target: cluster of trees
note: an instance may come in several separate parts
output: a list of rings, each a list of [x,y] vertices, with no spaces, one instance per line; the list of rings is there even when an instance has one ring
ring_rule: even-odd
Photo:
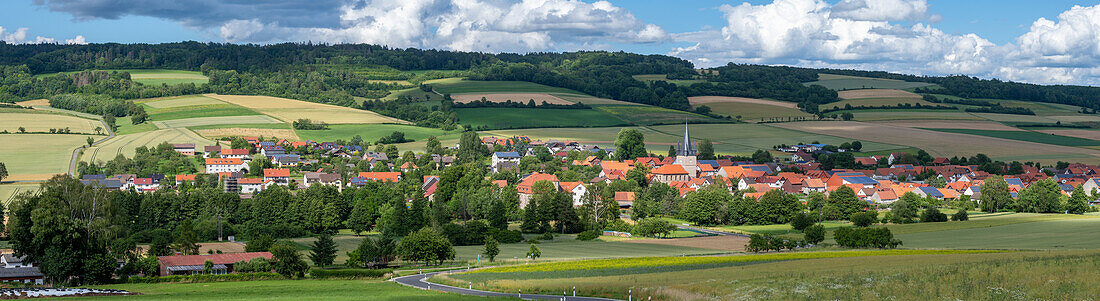
[[[444,96],[444,100],[438,105],[426,106],[416,104],[422,102],[421,100],[416,100],[405,97],[400,97],[395,100],[369,100],[363,101],[359,108],[372,111],[383,115],[397,118],[413,122],[420,126],[425,127],[440,128],[446,130],[453,130],[458,127],[457,123],[458,119],[457,114],[452,110],[450,105],[453,104],[453,100],[449,100],[449,96]]]
[[[63,94],[49,97],[50,106],[58,108],[110,117],[121,117],[129,115],[133,124],[139,124],[144,122],[148,119],[148,115],[142,106],[133,103],[129,101],[125,101],[102,95],[74,94]]]
[[[985,113],[1011,114],[1022,115],[1036,115],[1033,111],[1027,108],[1021,107],[1008,107],[997,105],[993,105],[995,106],[972,108],[965,109],[966,112]]]
[[[170,143],[164,142],[152,148],[141,146],[135,149],[135,154],[133,158],[128,158],[119,153],[113,160],[105,162],[77,162],[77,172],[81,175],[99,175],[134,174],[140,177],[148,177],[154,174],[168,175],[185,174],[191,174],[197,172],[194,159],[175,151]],[[216,182],[216,178],[207,182]]]
[[[379,138],[376,142],[376,144],[392,144],[412,142],[415,140],[405,138],[405,132],[395,131],[390,134],[390,135]]]
[[[326,122],[322,121],[316,123],[309,119],[298,119],[292,123],[293,128],[299,130],[325,130],[329,129],[329,125]]]
[[[823,114],[837,111],[852,110],[890,110],[894,109],[901,110],[916,109],[939,110],[957,110],[958,108],[951,106],[937,105],[931,106],[927,105],[923,105],[920,103],[901,103],[903,104],[891,105],[886,105],[872,106],[866,105],[852,106],[851,104],[847,104],[842,108],[834,105],[831,109],[820,110],[820,113]],[[852,118],[843,118],[846,120],[850,120]]]
[[[1014,200],[1010,194],[1007,182],[999,176],[993,176],[986,180],[980,188],[982,193],[980,199],[980,210],[987,212],[996,212],[1008,210],[1019,212],[1046,213],[1062,213],[1081,214],[1088,210],[1089,193],[1080,186],[1076,187],[1068,197],[1061,194],[1061,189],[1059,183],[1052,179],[1045,179],[1034,182],[1026,188],[1018,192],[1018,197]]]
[[[544,101],[540,104],[536,104],[534,100],[532,99],[525,103],[521,102],[513,102],[509,99],[504,102],[498,102],[488,101],[484,96],[482,99],[465,103],[453,103],[452,108],[527,108],[550,109],[591,109],[591,107],[579,102],[571,104],[554,104]]]
[[[128,72],[85,71],[68,74],[59,74],[48,76],[35,76],[26,65],[0,65],[0,102],[12,102],[24,100],[46,98],[59,94],[71,93],[90,94],[100,94],[122,99],[129,99],[203,93],[205,88],[191,84],[185,84],[170,86],[165,85],[159,86],[145,85],[132,81]]]

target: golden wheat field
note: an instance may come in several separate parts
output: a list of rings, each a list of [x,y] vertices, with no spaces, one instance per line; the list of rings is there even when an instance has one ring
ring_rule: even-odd
[[[381,115],[370,111],[332,105],[308,102],[283,98],[264,96],[227,95],[206,94],[206,96],[251,109],[287,122],[292,122],[299,119],[307,119],[326,122],[332,124],[394,123],[408,124],[407,121]]]

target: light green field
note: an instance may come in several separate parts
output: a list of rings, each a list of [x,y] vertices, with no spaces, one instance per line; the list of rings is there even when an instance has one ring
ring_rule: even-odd
[[[134,125],[132,122],[131,116],[126,116],[124,117],[120,117],[116,119],[116,124],[117,128],[115,131],[116,135],[121,135],[132,134],[156,130],[159,128],[152,122],[145,122],[141,124]]]
[[[1081,216],[1058,216],[1027,214],[1016,214],[1009,216],[992,217],[965,222],[935,223],[942,224],[943,230],[916,232],[909,232],[904,228],[898,229],[896,237],[904,242],[903,248],[969,249],[1027,249],[1048,250],[1071,249],[1100,249],[1100,232],[1085,230],[1100,227],[1100,218]],[[976,224],[963,226],[950,224],[955,223],[962,224],[976,222]]]
[[[87,119],[66,115],[50,113],[42,113],[31,110],[25,110],[24,112],[16,113],[10,113],[0,112],[0,131],[5,131],[16,133],[21,126],[28,132],[47,132],[51,129],[61,129],[68,128],[74,133],[79,133],[96,134],[94,129],[98,127],[102,129],[102,133],[106,134],[103,123],[98,120]]]
[[[135,101],[155,109],[160,109],[191,106],[204,105],[224,104],[224,102],[211,98],[203,96],[182,96],[178,97],[174,97],[161,99],[156,99],[145,101]]]
[[[373,142],[382,137],[387,136],[396,131],[403,132],[406,138],[418,141],[425,141],[428,137],[433,135],[437,137],[458,132],[450,132],[438,129],[421,127],[406,125],[384,124],[339,124],[337,125],[330,125],[328,130],[296,130],[297,134],[304,140],[310,140],[322,142],[327,141],[343,140],[348,141],[356,135],[360,135],[364,141]]]
[[[81,157],[81,161],[93,162],[97,162],[101,161],[105,162],[115,158],[119,153],[128,157],[133,156],[137,147],[142,146],[153,147],[163,142],[172,144],[177,143],[194,143],[198,149],[204,146],[214,145],[216,143],[202,137],[188,129],[182,128],[171,128],[133,134],[121,135],[109,140],[102,144],[86,149]]]
[[[436,80],[427,82],[437,92],[445,94],[478,93],[488,93],[492,92],[503,93],[561,93],[584,94],[573,90],[543,85],[529,82],[515,81],[474,81],[455,78],[448,79]]]
[[[960,111],[940,110],[854,110],[849,112],[853,113],[854,120],[865,121],[909,120],[986,120],[986,118],[981,117],[974,113],[968,113]],[[828,116],[841,114],[845,111],[830,112],[824,115]],[[990,114],[993,115],[1004,115],[1002,114]]]
[[[581,94],[559,93],[551,93],[551,95],[558,97],[571,102],[580,103],[591,106],[620,105],[626,105],[645,106],[640,104],[623,101],[595,97],[593,96]]]
[[[833,90],[870,89],[909,89],[921,87],[935,86],[935,84],[914,82],[907,82],[898,80],[871,78],[851,76],[827,74],[819,74],[819,81],[802,83],[807,86],[814,85],[820,85]]]
[[[735,117],[740,115],[743,121],[750,122],[758,120],[777,118],[804,118],[814,116],[800,110],[790,108],[764,104],[735,102],[721,102],[719,103],[710,103],[702,104],[711,108],[713,113]]]
[[[184,106],[159,109],[148,107],[146,110],[149,115],[149,119],[153,121],[164,121],[169,120],[208,117],[237,116],[260,115],[262,114],[247,108],[223,102],[220,102],[215,104]]]
[[[604,241],[576,241],[572,235],[558,237],[551,241],[545,241],[536,245],[542,253],[540,260],[569,260],[580,259],[637,257],[656,256],[673,256],[726,253],[725,251],[666,245]],[[528,243],[523,242],[512,244],[500,244],[500,253],[497,258],[498,261],[523,261],[530,247]],[[455,248],[457,260],[476,260],[478,255],[484,250],[484,246],[460,246]]]
[[[0,185],[0,202],[7,208],[10,203],[13,199],[14,195],[18,193],[29,192],[33,192],[38,190],[38,184],[11,183],[13,184],[4,184]]]
[[[163,121],[151,121],[159,129],[170,128],[192,127],[229,124],[282,124],[285,122],[266,115],[249,115],[245,116],[231,116],[209,117],[202,117],[178,119]]]
[[[124,290],[141,294],[142,295],[111,297],[65,297],[72,300],[194,300],[198,301],[217,300],[350,300],[359,299],[382,300],[507,300],[502,299],[468,296],[412,288],[383,280],[284,280],[196,283],[123,284],[96,286],[98,288]]]
[[[0,162],[4,162],[10,176],[4,181],[25,180],[42,180],[50,178],[55,174],[68,172],[68,168],[71,161],[73,151],[78,147],[86,144],[86,137],[102,138],[102,136],[70,135],[56,134],[0,134]]]
[[[34,106],[34,109],[46,112],[60,113],[61,114],[70,115],[88,119],[98,119],[102,117],[98,115],[68,110],[46,106]]]
[[[954,133],[958,133],[999,138],[1057,145],[1081,147],[1095,147],[1100,146],[1100,141],[1082,138],[1056,135],[1044,133],[1027,131],[980,130],[978,129],[927,129],[929,130]]]
[[[666,74],[644,74],[642,75],[633,75],[632,77],[636,80],[646,82],[660,81],[664,81],[675,85],[682,86],[689,86],[696,83],[703,83],[707,81],[702,79],[686,80],[673,80],[667,79]]]
[[[208,83],[210,79],[199,72],[178,70],[160,69],[126,69],[124,70],[101,70],[104,71],[110,71],[129,72],[133,81],[147,85],[157,85],[166,84],[170,85],[190,83],[198,85]],[[41,77],[50,76],[58,74],[68,74],[79,73],[80,71],[67,72],[48,74],[36,75]]]
[[[1100,279],[1080,270],[1100,265],[1100,254],[1095,251],[1065,251],[1061,252],[950,253],[943,254],[887,255],[754,262],[729,266],[700,265],[686,269],[665,267],[614,269],[593,269],[575,272],[564,271],[497,273],[473,273],[433,277],[433,279],[456,285],[471,283],[474,288],[505,292],[517,290],[550,293],[576,288],[578,295],[597,296],[620,299],[659,300],[703,299],[708,300],[1006,300],[1010,299],[1041,300],[1062,300],[1091,299],[1100,283]],[[573,263],[539,265],[538,269],[551,269],[557,265],[568,266]],[[751,256],[781,256],[787,253]],[[667,258],[653,258],[652,261],[665,261]]]
[[[607,107],[601,107],[597,109],[546,109],[524,108],[459,108],[453,109],[459,118],[459,124],[476,128],[483,126],[491,128],[529,128],[552,127],[595,127],[618,126],[631,124],[601,109]]]
[[[904,104],[917,104],[933,106],[936,105],[943,105],[950,106],[953,104],[934,104],[918,98],[904,98],[891,97],[887,98],[865,98],[845,100],[821,105],[820,108],[825,109],[832,109],[833,107],[842,108],[846,105],[857,106],[880,106],[887,105],[892,106]]]

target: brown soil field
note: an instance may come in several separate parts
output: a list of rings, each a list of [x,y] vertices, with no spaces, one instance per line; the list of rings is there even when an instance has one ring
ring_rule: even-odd
[[[875,121],[874,124],[880,124],[913,128],[953,129],[969,129],[988,130],[1011,131],[1023,131],[1022,129],[1006,125],[992,121],[982,121],[976,120],[972,121],[960,120],[898,120],[896,121]]]
[[[760,99],[737,97],[713,96],[698,96],[696,97],[689,97],[689,101],[692,106],[709,103],[734,102],[760,104],[770,105],[795,109],[797,109],[797,103]]]
[[[656,239],[634,240],[623,240],[623,242],[634,243],[669,245],[698,248],[739,252],[744,252],[744,247],[748,242],[748,238],[736,236],[711,236],[707,237],[678,238],[672,239]]]
[[[14,103],[17,105],[24,106],[49,106],[49,100],[47,99],[38,99],[34,100],[31,100],[19,102]]]
[[[7,177],[2,178],[5,181],[33,181],[46,180],[58,174],[47,173],[42,174],[13,174]]]
[[[195,132],[204,137],[212,139],[216,139],[226,137],[248,136],[265,137],[274,137],[297,141],[300,140],[299,136],[293,130],[285,129],[270,129],[248,128],[223,128],[219,129],[203,129],[195,130]]]
[[[406,124],[410,122],[390,117],[381,115],[371,111],[326,104],[308,102],[283,98],[263,96],[229,95],[204,94],[204,96],[213,98],[251,109],[287,122],[292,122],[299,119],[310,119],[314,121],[322,121],[333,124],[395,123]]]
[[[505,102],[509,100],[513,102],[526,103],[530,100],[534,100],[536,104],[542,104],[544,101],[551,104],[569,105],[574,103],[552,95],[543,93],[490,93],[488,94],[480,93],[478,94],[466,94],[452,95],[456,103],[467,103],[481,100],[483,97],[490,102],[498,103]]]
[[[1088,139],[1096,140],[1100,140],[1100,131],[1096,130],[1080,129],[1066,129],[1062,130],[1038,130],[1038,132],[1066,136]]]
[[[862,89],[858,90],[838,91],[840,99],[879,98],[913,98],[920,99],[921,95],[914,93],[901,90],[891,89]]]
[[[982,153],[998,160],[1036,161],[1045,163],[1061,160],[1066,161],[1091,162],[1100,157],[1100,150],[1046,144],[989,137],[918,129],[899,126],[848,121],[813,121],[807,122],[778,123],[773,126],[825,135],[829,135],[876,142],[910,146],[923,149],[936,157],[970,156]]]

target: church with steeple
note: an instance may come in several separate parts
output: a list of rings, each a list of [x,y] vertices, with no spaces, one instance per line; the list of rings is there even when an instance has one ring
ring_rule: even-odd
[[[687,122],[685,122],[684,136],[682,141],[678,143],[676,150],[676,158],[674,164],[682,166],[688,173],[694,177],[698,173],[697,154],[697,145],[691,141]]]

